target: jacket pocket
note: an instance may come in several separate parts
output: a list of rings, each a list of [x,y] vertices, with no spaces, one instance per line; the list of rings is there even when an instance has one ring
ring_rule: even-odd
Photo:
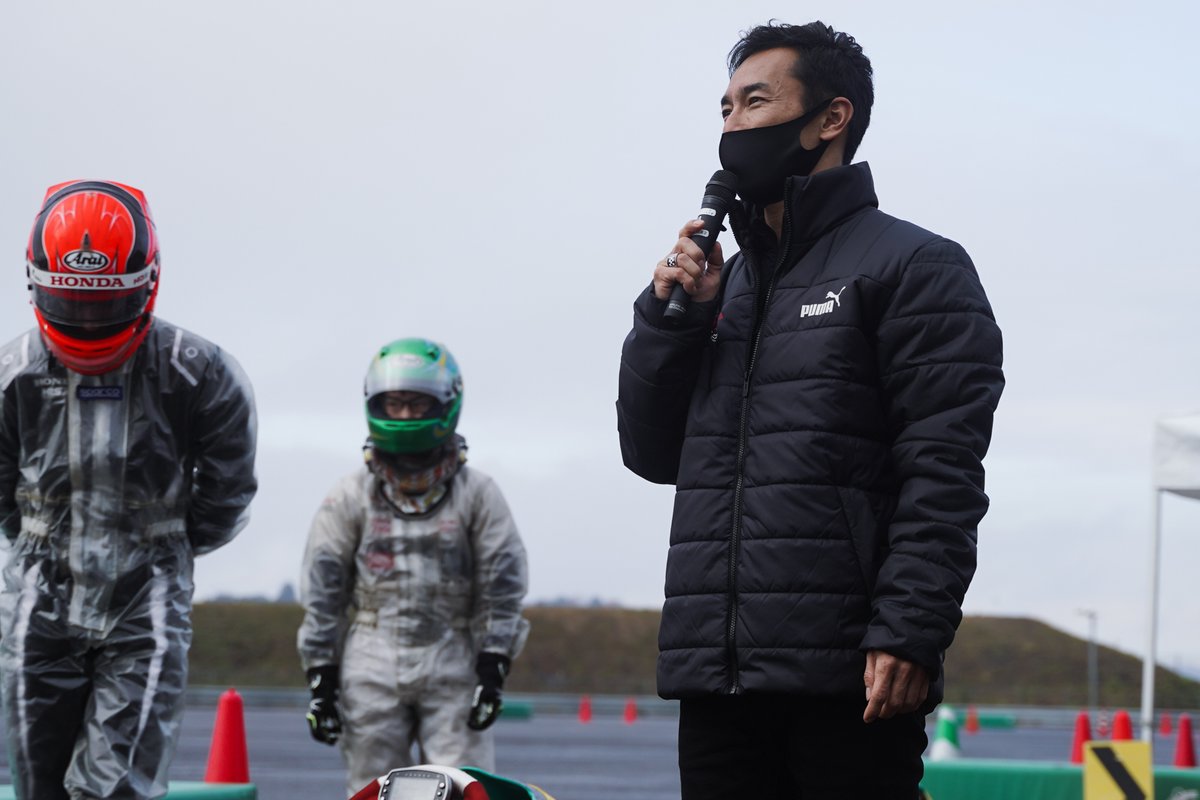
[[[837,490],[844,520],[847,527],[852,547],[868,597],[873,597],[879,569],[888,552],[887,530],[891,515],[890,501],[877,494],[854,488],[838,486]]]

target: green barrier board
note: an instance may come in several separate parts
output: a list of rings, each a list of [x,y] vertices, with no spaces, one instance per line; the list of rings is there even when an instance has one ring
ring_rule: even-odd
[[[1009,729],[1016,727],[1016,716],[1011,713],[985,710],[977,713],[976,718],[980,728]],[[969,713],[969,709],[955,708],[955,717],[960,727],[966,727]]]
[[[1009,714],[986,712],[982,712],[978,714],[978,721],[981,728],[1011,729],[1016,727],[1016,719],[1015,715]],[[962,720],[965,724],[965,715]]]
[[[254,784],[221,784],[197,782],[170,782],[168,789],[167,800],[257,800],[257,791]],[[15,800],[15,795],[11,786],[0,786],[0,800]]]
[[[1082,771],[1080,766],[1047,762],[1032,762],[960,759],[947,761],[926,762],[922,786],[934,800],[999,800],[1013,798],[1037,798],[1041,800],[1082,800]]]
[[[525,720],[533,718],[533,706],[531,703],[518,701],[516,702],[503,702],[500,719],[517,720]]]
[[[925,776],[921,784],[933,800],[1007,800],[1013,798],[1037,798],[1041,800],[1083,800],[1082,766],[1066,763],[971,759],[925,762]],[[1155,797],[1165,799],[1200,790],[1200,769],[1186,769],[1155,767],[1154,772]]]

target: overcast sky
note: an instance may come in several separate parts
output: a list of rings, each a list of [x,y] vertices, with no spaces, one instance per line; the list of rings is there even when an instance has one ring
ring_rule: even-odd
[[[66,2],[4,3],[0,23],[0,243],[10,265],[0,273],[0,339],[14,338],[32,324],[23,274],[24,242],[47,185],[71,178],[110,178],[146,190],[163,246],[159,315],[215,341],[237,357],[255,383],[260,418],[259,489],[251,524],[232,545],[197,562],[197,596],[277,593],[297,576],[309,521],[329,486],[361,463],[363,375],[375,347],[394,338],[418,334],[445,341],[465,370],[464,432],[472,464],[498,478],[530,550],[531,600],[592,597],[648,608],[660,606],[672,488],[647,485],[621,467],[614,413],[618,356],[636,297],[716,168],[726,53],[742,30],[773,18],[802,23],[818,18],[856,36],[875,65],[877,102],[859,157],[872,165],[882,209],[955,239],[971,252],[1004,333],[1007,380],[986,469],[992,508],[979,530],[979,571],[967,597],[966,614],[1030,615],[1082,636],[1088,629],[1080,608],[1098,611],[1100,641],[1140,654],[1144,647],[1152,512],[1151,443],[1155,418],[1200,410],[1200,280],[1195,249],[1200,11],[1191,3],[738,2],[466,3],[340,2]],[[1200,557],[1200,502],[1169,498],[1164,506],[1160,658],[1171,666],[1200,666],[1200,600],[1193,594]]]

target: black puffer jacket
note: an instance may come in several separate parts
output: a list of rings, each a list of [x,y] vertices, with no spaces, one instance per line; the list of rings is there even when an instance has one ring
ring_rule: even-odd
[[[663,303],[648,289],[635,304],[634,326],[623,347],[617,421],[626,466],[648,480],[677,485],[660,634],[659,691],[665,698],[748,691],[861,695],[865,651],[876,648],[923,665],[939,677],[929,700],[941,699],[940,665],[961,618],[961,602],[975,568],[977,525],[988,507],[981,462],[990,441],[992,418],[1003,386],[1000,332],[970,259],[959,245],[878,211],[869,167],[862,163],[789,180],[783,239],[778,247],[762,220],[734,226],[742,252],[727,261],[721,300],[692,306],[682,326],[662,326]]]

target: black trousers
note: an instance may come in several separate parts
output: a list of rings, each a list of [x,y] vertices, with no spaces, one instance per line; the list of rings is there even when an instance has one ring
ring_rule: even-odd
[[[914,713],[866,724],[861,720],[866,703],[862,697],[818,698],[791,695],[753,694],[682,699],[678,742],[682,800],[893,800],[917,800],[923,771],[921,756],[927,744],[923,714]]]

